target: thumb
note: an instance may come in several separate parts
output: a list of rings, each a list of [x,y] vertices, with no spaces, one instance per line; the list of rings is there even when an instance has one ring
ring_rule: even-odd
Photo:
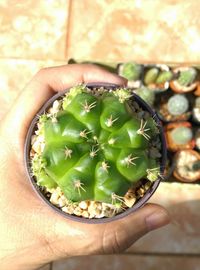
[[[103,231],[102,244],[102,253],[118,253],[128,248],[129,247],[140,238],[149,232],[163,226],[168,224],[170,222],[170,218],[168,213],[165,209],[158,205],[151,204],[147,204],[147,205],[137,211],[131,215],[126,217],[121,220],[115,221],[115,224],[109,222],[105,227]]]

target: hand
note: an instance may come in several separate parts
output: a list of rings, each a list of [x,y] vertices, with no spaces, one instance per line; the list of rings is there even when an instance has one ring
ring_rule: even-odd
[[[159,206],[148,204],[139,210],[123,219],[111,223],[103,224],[84,224],[66,219],[47,206],[37,195],[33,190],[27,178],[24,167],[23,154],[25,138],[31,120],[43,104],[54,94],[78,83],[99,82],[108,82],[122,85],[126,85],[126,80],[116,75],[110,73],[94,65],[68,65],[58,67],[42,69],[35,76],[23,91],[15,102],[11,107],[10,110],[1,122],[0,133],[0,189],[1,193],[0,200],[0,265],[2,270],[12,269],[13,270],[17,269],[24,270],[35,269],[51,261],[73,256],[95,254],[102,254],[119,252],[127,248],[146,233],[168,223],[169,217],[166,211]]]

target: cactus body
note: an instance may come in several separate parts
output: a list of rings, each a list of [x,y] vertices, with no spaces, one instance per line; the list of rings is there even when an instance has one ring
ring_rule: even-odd
[[[179,145],[180,144],[186,144],[191,140],[193,136],[191,128],[186,127],[182,126],[176,128],[171,131],[171,137],[174,142],[175,143]]]
[[[139,79],[142,71],[142,66],[138,64],[134,63],[129,62],[131,63],[126,63],[122,65],[120,73],[121,77],[122,76],[128,80],[131,81],[135,81]]]
[[[182,114],[186,112],[189,108],[189,104],[188,100],[185,96],[180,94],[176,94],[169,98],[167,105],[168,110],[172,115],[177,116]]]
[[[62,100],[62,109],[52,118],[41,116],[40,121],[45,142],[45,147],[43,152],[32,159],[32,165],[33,173],[36,178],[39,185],[49,188],[59,186],[67,198],[73,202],[77,202],[85,200],[92,200],[112,203],[113,199],[113,193],[116,196],[123,196],[132,184],[137,182],[142,178],[147,176],[148,169],[151,168],[152,160],[148,154],[149,141],[156,133],[156,125],[151,117],[145,121],[138,118],[136,114],[133,114],[128,101],[131,93],[127,90],[121,89],[111,92],[105,91],[100,95],[96,95],[84,86],[78,86],[71,89]]]
[[[171,80],[173,76],[173,73],[170,71],[161,71],[156,80],[156,84],[161,84]]]
[[[156,68],[152,68],[147,71],[144,77],[144,81],[145,85],[149,85],[150,84],[155,83],[156,80],[159,74],[159,69],[155,67]]]
[[[178,83],[182,86],[186,86],[184,87],[188,86],[193,83],[197,75],[197,70],[194,68],[188,68],[187,70],[181,71],[178,79]]]

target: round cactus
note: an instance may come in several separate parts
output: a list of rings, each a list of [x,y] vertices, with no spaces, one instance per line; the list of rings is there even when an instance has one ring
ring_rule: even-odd
[[[131,81],[135,81],[139,79],[142,71],[142,66],[138,64],[134,63],[133,63],[129,62],[131,63],[126,63],[120,66],[120,75],[127,79],[127,80]]]
[[[182,86],[186,86],[184,87],[188,86],[193,83],[196,78],[197,74],[197,70],[194,68],[189,68],[186,70],[180,71],[180,72],[178,79],[178,83]]]
[[[177,116],[182,114],[188,111],[189,107],[189,103],[187,98],[183,95],[180,94],[176,94],[169,98],[167,105],[168,110],[171,115]]]
[[[130,101],[131,92],[126,89],[118,89],[114,91],[109,91],[99,88],[96,92],[84,86],[80,85],[72,88],[60,101],[61,107],[57,106],[53,107],[51,113],[44,114],[39,117],[39,132],[43,142],[43,147],[36,153],[32,159],[32,170],[38,184],[47,188],[58,187],[62,190],[67,199],[73,202],[78,202],[86,200],[91,200],[109,203],[113,203],[121,198],[133,184],[144,178],[154,181],[157,179],[159,172],[159,161],[151,158],[149,154],[150,142],[158,133],[158,129],[155,122],[151,116],[144,118],[139,118],[137,114],[132,112]]]
[[[174,143],[179,144],[177,145],[182,144],[180,145],[185,144],[186,144],[193,138],[193,134],[191,128],[182,126],[176,128],[171,131],[171,137]]]

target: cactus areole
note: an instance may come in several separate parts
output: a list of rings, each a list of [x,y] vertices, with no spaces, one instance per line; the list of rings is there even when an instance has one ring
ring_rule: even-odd
[[[88,219],[64,213],[58,205],[52,205],[47,195],[49,190],[59,189],[70,205],[82,202],[96,202],[124,210],[114,213],[113,217],[91,220],[98,223],[102,220],[115,219],[128,214],[144,204],[154,192],[160,182],[164,168],[166,152],[165,142],[158,118],[145,102],[132,92],[132,90],[109,84],[91,85],[80,85],[73,87],[62,93],[58,93],[47,102],[32,121],[27,135],[25,149],[25,158],[27,171],[33,185],[44,200],[53,207],[65,215],[84,222],[89,222]],[[136,203],[129,209],[125,203],[125,195],[132,189],[140,187],[144,183],[150,183],[148,188],[140,198],[136,197]],[[157,140],[160,148],[158,157],[151,155],[152,145]]]

